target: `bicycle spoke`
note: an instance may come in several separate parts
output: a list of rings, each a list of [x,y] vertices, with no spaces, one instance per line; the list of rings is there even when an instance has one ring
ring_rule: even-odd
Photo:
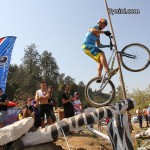
[[[123,49],[121,53],[122,53],[124,54],[120,55],[121,57],[122,65],[127,69],[131,71],[140,71],[146,68],[149,64],[150,57],[149,50],[144,46],[140,44],[136,43],[137,44],[131,44],[127,46]]]
[[[109,102],[113,99],[111,98],[114,98],[114,84],[113,86],[111,81],[104,81],[103,85],[102,83],[97,83],[97,78],[95,78],[95,79],[89,82],[86,88],[85,92],[86,92],[85,94],[87,99],[89,103],[95,106],[103,106],[109,103],[111,103]]]

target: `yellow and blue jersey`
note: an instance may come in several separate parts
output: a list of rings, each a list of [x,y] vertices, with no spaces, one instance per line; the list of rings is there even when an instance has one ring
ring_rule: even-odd
[[[95,45],[95,43],[99,38],[100,37],[93,34],[93,33],[89,31],[89,32],[86,33],[85,38],[83,42],[83,44],[91,44]],[[91,28],[94,28],[99,29],[98,25],[95,26]]]
[[[82,46],[82,48],[86,54],[92,58],[97,62],[99,62],[99,58],[102,52],[95,44],[96,42],[99,38],[100,37],[96,35],[89,31],[89,32],[86,33]],[[98,25],[95,26],[91,28],[94,28],[99,29]]]

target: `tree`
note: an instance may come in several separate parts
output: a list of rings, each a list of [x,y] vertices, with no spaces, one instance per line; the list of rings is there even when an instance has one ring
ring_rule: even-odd
[[[40,61],[40,56],[36,48],[36,45],[34,44],[29,45],[31,46],[26,46],[28,47],[24,50],[25,52],[23,59],[22,58],[23,63],[23,67],[25,67],[26,73],[25,83],[24,87],[25,93],[26,91],[29,95],[33,95],[39,84],[39,80],[41,80],[41,73],[39,65]]]
[[[52,53],[47,51],[44,51],[41,55],[40,63],[40,67],[42,75],[42,76],[48,85],[51,84],[55,86],[57,85],[57,79],[59,74],[58,70],[59,72],[59,69],[55,59],[52,55]]]

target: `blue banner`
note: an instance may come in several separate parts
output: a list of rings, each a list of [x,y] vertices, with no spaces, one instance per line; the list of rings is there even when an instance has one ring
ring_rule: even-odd
[[[0,89],[1,87],[4,93],[5,91],[7,79],[9,68],[11,58],[12,52],[13,47],[16,39],[16,37],[12,36],[8,36],[6,37],[0,38]]]

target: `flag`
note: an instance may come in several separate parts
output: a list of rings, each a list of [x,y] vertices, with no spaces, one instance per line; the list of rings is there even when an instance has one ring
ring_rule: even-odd
[[[0,38],[0,88],[2,88],[2,91],[5,92],[6,85],[7,79],[9,68],[11,58],[12,52],[13,47],[16,39],[16,37],[12,36],[8,36],[6,37]]]

